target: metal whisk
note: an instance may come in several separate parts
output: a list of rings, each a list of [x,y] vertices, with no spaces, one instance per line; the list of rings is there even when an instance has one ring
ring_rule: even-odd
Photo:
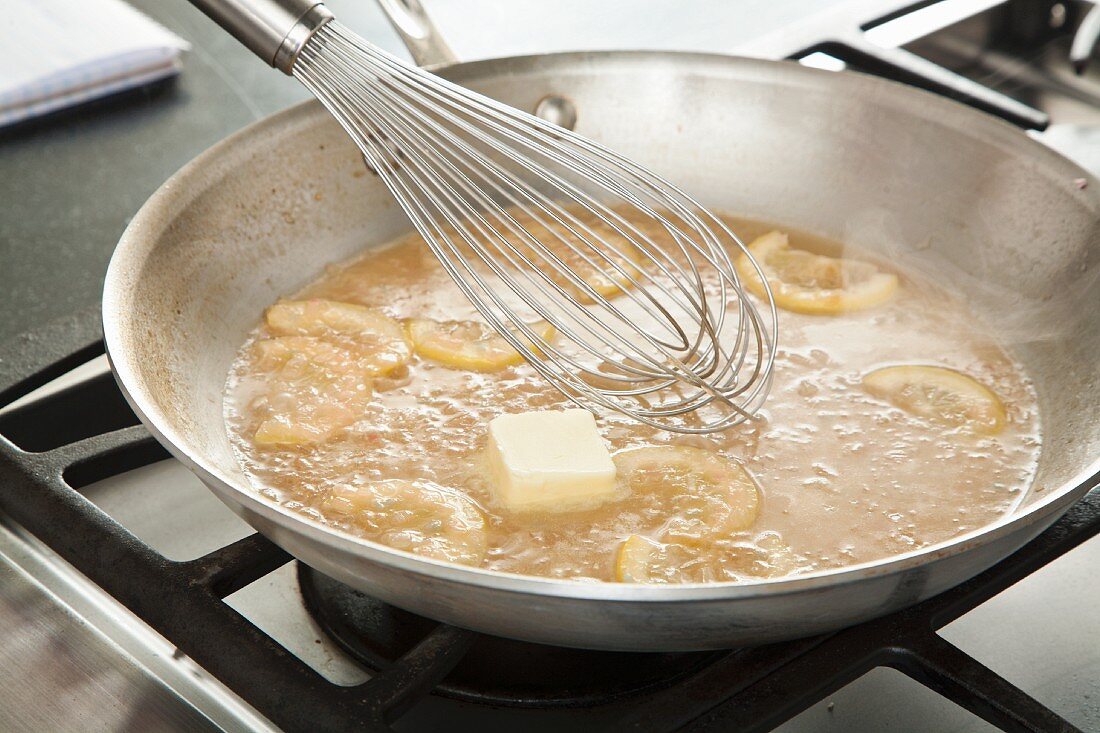
[[[765,285],[767,281],[743,244],[722,222],[673,185],[592,141],[409,65],[380,50],[337,23],[323,5],[303,0],[192,0],[267,62],[299,80],[314,94],[352,138],[370,167],[378,174],[451,277],[477,310],[542,376],[580,406],[618,411],[651,426],[684,433],[705,433],[724,429],[751,417],[767,396],[774,356],[776,313],[769,291],[763,309],[745,295],[730,252],[747,259]]]

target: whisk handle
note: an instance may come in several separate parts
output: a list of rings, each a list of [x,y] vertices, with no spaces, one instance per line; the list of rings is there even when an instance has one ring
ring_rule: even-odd
[[[319,0],[190,0],[194,5],[264,61],[289,75],[303,45],[316,30],[333,18],[332,14]]]

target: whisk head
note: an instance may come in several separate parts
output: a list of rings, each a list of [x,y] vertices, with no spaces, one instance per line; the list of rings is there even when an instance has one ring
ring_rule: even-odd
[[[302,49],[292,71],[347,131],[459,288],[484,318],[548,381],[583,408],[618,411],[650,426],[683,433],[707,433],[730,427],[751,417],[767,397],[774,355],[776,312],[766,280],[743,244],[726,225],[673,185],[592,141],[401,62],[333,21],[316,31]],[[732,257],[744,257],[765,285],[766,297],[758,304],[745,293]]]

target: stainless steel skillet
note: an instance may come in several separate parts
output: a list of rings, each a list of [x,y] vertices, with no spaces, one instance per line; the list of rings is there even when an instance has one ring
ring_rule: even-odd
[[[378,180],[366,173],[349,141],[318,105],[308,102],[261,121],[211,148],[170,179],[139,211],[119,242],[107,275],[102,312],[108,353],[122,390],[149,430],[240,516],[303,561],[324,573],[404,608],[465,627],[533,641],[594,648],[640,650],[703,649],[758,643],[836,628],[910,604],[973,576],[1032,538],[1096,483],[1100,465],[1100,325],[1100,181],[1006,124],[957,104],[878,79],[805,69],[795,64],[693,54],[618,52],[554,54],[451,65],[440,73],[464,85],[529,111],[550,95],[575,105],[578,132],[599,139],[679,184],[713,208],[820,233],[889,256],[944,280],[970,295],[972,307],[1000,329],[1037,383],[1046,437],[1034,490],[1012,516],[956,540],[881,561],[787,580],[667,587],[579,583],[509,575],[434,562],[337,533],[266,500],[251,489],[232,455],[221,414],[225,375],[236,350],[266,304],[312,280],[324,263],[346,259],[367,245],[383,243],[408,227]],[[401,18],[420,58],[443,62],[449,56],[418,17]],[[397,2],[384,2],[389,13],[406,12]]]

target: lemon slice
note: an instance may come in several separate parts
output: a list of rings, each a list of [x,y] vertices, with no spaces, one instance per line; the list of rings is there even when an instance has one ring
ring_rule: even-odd
[[[338,344],[314,337],[289,336],[258,340],[253,346],[253,356],[256,367],[262,371],[274,372],[282,379],[288,381],[319,379],[330,380],[336,375],[350,372],[356,367],[359,357],[354,351]]]
[[[996,394],[969,376],[954,370],[942,367],[913,365],[882,368],[869,373],[862,380],[863,386],[869,393],[913,414],[945,425],[979,433],[994,434],[1002,430],[1006,421],[1005,406]]]
[[[758,515],[760,500],[755,482],[740,464],[703,449],[679,446],[633,448],[619,453],[613,457],[619,478],[632,493],[657,493],[662,495],[669,517],[661,533],[662,538],[691,543],[727,537],[752,525]]]
[[[296,301],[281,301],[268,308],[265,314],[266,325],[273,334],[280,336],[306,336],[351,342],[367,356],[362,362],[370,375],[385,374],[406,363],[411,358],[412,348],[400,323],[376,310],[355,304],[319,299]]]
[[[639,535],[631,535],[622,544],[617,553],[615,565],[615,578],[617,582],[632,583],[672,583],[687,582],[686,566],[693,560],[693,555],[688,549],[681,546],[662,543]]]
[[[488,324],[475,321],[453,321],[441,322],[425,319],[410,319],[406,324],[408,335],[417,354],[452,367],[480,372],[496,372],[524,362],[522,355],[516,350]],[[547,323],[541,323],[530,326],[547,343],[554,335],[555,329]]]
[[[475,504],[463,494],[423,480],[388,479],[356,487],[342,487],[331,491],[321,502],[319,508],[325,516],[338,519],[362,536],[394,548],[437,559],[469,565],[478,565],[487,553],[486,519]]]
[[[621,545],[616,555],[615,578],[618,582],[655,584],[698,583],[777,577],[788,574],[796,566],[788,558],[791,552],[782,541],[769,536],[765,538],[769,546],[741,542],[730,544],[718,544],[702,548],[688,546],[678,543],[665,543],[638,535],[631,535]]]
[[[322,442],[338,430],[354,422],[356,417],[353,412],[345,408],[334,406],[315,406],[276,415],[263,421],[254,434],[253,440],[259,446],[278,447],[299,446]]]
[[[265,416],[254,435],[254,443],[263,446],[303,445],[324,441],[340,429],[354,422],[362,413],[370,399],[372,390],[363,356],[354,351],[318,338],[297,336],[262,340],[253,345],[253,355],[257,369],[266,373],[265,392],[256,403]]]
[[[788,235],[774,231],[756,238],[749,246],[749,251],[762,270],[772,290],[776,305],[787,310],[809,314],[834,314],[863,310],[883,304],[893,296],[899,286],[896,275],[880,271],[874,264],[859,260],[830,257],[790,248]],[[743,254],[738,260],[738,270],[749,290],[761,298],[765,295],[762,281],[749,258]]]

